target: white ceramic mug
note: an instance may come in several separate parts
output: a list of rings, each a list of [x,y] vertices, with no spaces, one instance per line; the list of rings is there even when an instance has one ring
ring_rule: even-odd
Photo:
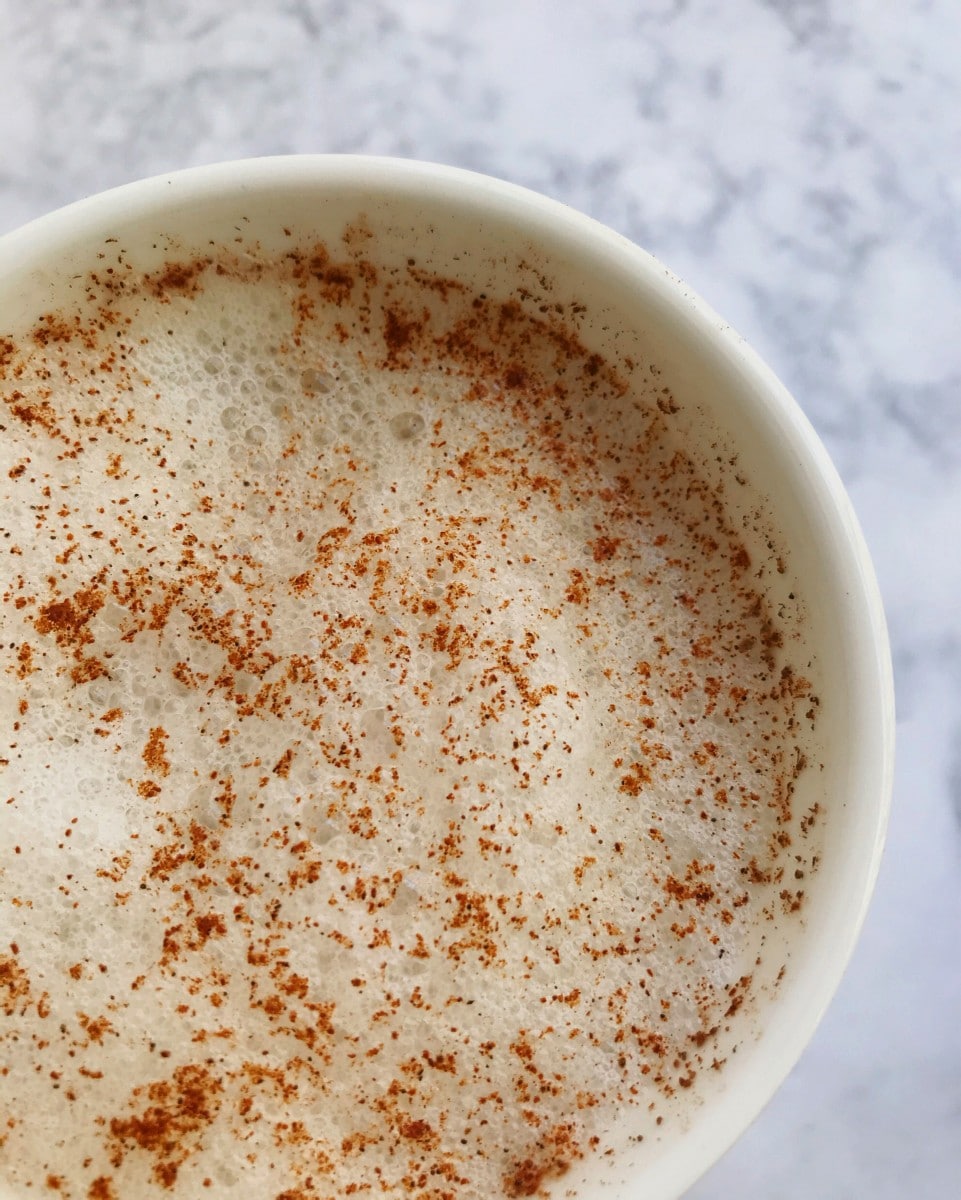
[[[360,213],[378,234],[381,253],[398,259],[415,247],[419,264],[491,293],[519,299],[547,275],[555,298],[580,305],[578,334],[587,347],[602,354],[632,350],[657,367],[679,405],[679,419],[694,449],[704,454],[717,436],[738,455],[739,471],[750,480],[750,498],[790,553],[790,573],[806,596],[810,644],[816,649],[823,714],[818,733],[822,771],[804,774],[799,781],[798,810],[818,801],[824,811],[825,846],[819,870],[808,882],[805,918],[776,927],[790,969],[776,996],[760,1005],[757,1025],[711,1094],[658,1144],[630,1145],[613,1157],[576,1163],[556,1188],[560,1196],[573,1186],[585,1198],[644,1196],[646,1200],[679,1195],[746,1129],[801,1055],[840,981],[859,932],[879,864],[890,796],[893,748],[893,691],[883,612],[868,555],[849,501],[819,439],[792,398],[741,338],[659,262],[611,231],[560,204],[506,183],[443,166],[362,157],[322,156],[255,160],[201,168],[132,184],[57,211],[0,240],[0,335],[27,313],[39,313],[67,303],[108,239],[116,238],[140,269],[158,266],[174,245],[202,250],[212,243],[231,246],[239,231],[269,253],[289,246],[289,233],[334,241]]]

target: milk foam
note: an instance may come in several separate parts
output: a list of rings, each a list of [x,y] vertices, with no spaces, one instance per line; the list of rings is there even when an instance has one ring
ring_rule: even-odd
[[[625,1109],[647,1138],[692,1105],[742,1035],[760,929],[800,903],[811,850],[799,851],[791,796],[815,702],[755,587],[755,569],[645,383],[614,373],[546,324],[366,271],[344,292],[331,271],[294,259],[245,274],[205,267],[185,287],[136,281],[95,288],[77,318],[10,343],[4,356],[4,694],[0,981],[0,1177],[16,1196],[47,1187],[71,1196],[228,1195],[343,1197],[350,1187],[427,1197],[533,1196],[582,1156],[602,1152]]]

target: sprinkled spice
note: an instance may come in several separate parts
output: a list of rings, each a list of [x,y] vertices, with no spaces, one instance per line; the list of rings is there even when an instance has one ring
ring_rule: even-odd
[[[250,1195],[295,1200],[386,1194],[432,1200],[565,1194],[578,1169],[613,1147],[622,1121],[651,1146],[705,1095],[785,967],[764,949],[766,927],[804,912],[805,881],[816,868],[820,806],[796,814],[794,796],[817,710],[799,605],[767,598],[785,556],[759,554],[749,519],[735,518],[676,430],[683,410],[652,366],[608,360],[588,348],[577,308],[479,295],[415,262],[386,267],[369,231],[349,229],[341,247],[180,255],[144,276],[109,242],[76,307],[0,339],[3,730],[0,899],[0,1177],[16,1196],[47,1191],[75,1197]]]

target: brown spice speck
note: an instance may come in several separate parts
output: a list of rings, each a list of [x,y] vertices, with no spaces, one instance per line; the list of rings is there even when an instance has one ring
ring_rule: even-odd
[[[117,1192],[114,1189],[111,1177],[101,1175],[94,1179],[91,1183],[87,1193],[87,1200],[118,1200]]]
[[[170,772],[170,762],[166,755],[165,747],[169,736],[163,727],[158,726],[151,729],[149,736],[142,753],[143,761],[153,773],[165,778]]]
[[[144,1098],[148,1102],[139,1115],[112,1118],[109,1123],[112,1166],[119,1168],[133,1147],[143,1151],[154,1158],[153,1176],[162,1187],[169,1190],[175,1185],[180,1167],[201,1148],[204,1133],[215,1119],[220,1109],[223,1085],[206,1066],[186,1065],[176,1069],[170,1079],[157,1081],[133,1090],[132,1103]]]

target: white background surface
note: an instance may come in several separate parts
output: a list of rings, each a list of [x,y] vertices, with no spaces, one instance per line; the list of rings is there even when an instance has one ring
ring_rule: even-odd
[[[0,233],[83,195],[145,175],[225,158],[288,152],[361,151],[427,158],[481,170],[542,190],[610,224],[662,258],[749,339],[787,383],[822,435],[852,494],[876,561],[891,627],[899,702],[899,760],[889,847],[866,930],[839,995],[800,1065],[750,1132],[689,1194],[695,1200],[961,1196],[961,218],[961,5],[954,0],[629,0],[247,0],[0,0]]]

